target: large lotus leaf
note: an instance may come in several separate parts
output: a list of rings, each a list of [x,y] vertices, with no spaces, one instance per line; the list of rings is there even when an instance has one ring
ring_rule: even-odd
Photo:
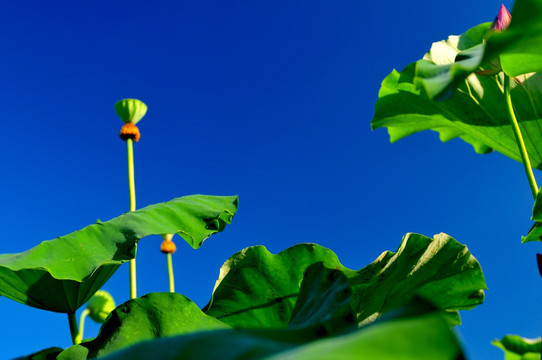
[[[414,84],[415,64],[411,64],[399,73],[395,70],[384,79],[375,108],[375,114],[371,124],[373,129],[386,127],[393,142],[417,132],[428,130],[433,130],[439,133],[441,141],[445,142],[458,137],[472,145],[477,153],[483,154],[495,150],[517,161],[521,161],[513,130],[510,124],[503,91],[502,76],[483,76],[472,74],[462,81],[452,95],[445,100],[437,102],[432,100]],[[542,169],[542,88],[542,73],[521,76],[522,84],[512,82],[511,93],[516,115],[523,133],[526,147],[533,166]],[[456,38],[432,47],[431,56],[441,62],[450,61],[451,55],[445,55],[461,44],[461,38]]]
[[[262,246],[250,247],[234,255],[222,266],[212,298],[204,311],[236,328],[285,328],[291,320],[303,273],[308,266],[321,261],[328,268],[341,270],[349,280],[354,292],[353,305],[360,323],[371,323],[383,312],[406,305],[416,295],[422,295],[441,309],[452,310],[471,308],[483,302],[485,285],[483,274],[478,263],[465,246],[444,234],[437,235],[434,239],[415,234],[407,234],[396,253],[385,252],[371,264],[359,271],[353,271],[342,266],[333,252],[315,244],[302,244],[294,246],[276,255],[271,254]]]
[[[135,257],[136,243],[143,237],[154,234],[177,233],[181,236],[194,248],[198,248],[206,238],[224,228],[226,223],[230,223],[237,209],[238,201],[237,197],[224,197],[195,195],[175,199],[168,202],[152,205],[136,211],[127,213],[106,222],[98,222],[73,233],[49,241],[45,241],[24,253],[0,255],[0,294],[9,298],[34,307],[59,312],[72,312],[88,301],[92,294],[101,287],[121,264]]]
[[[214,318],[206,315],[189,299],[182,295],[174,293],[151,293],[139,298],[128,301],[116,308],[108,317],[100,329],[98,336],[92,340],[70,348],[63,352],[61,358],[65,358],[74,353],[85,353],[88,358],[100,357],[129,346],[141,341],[190,333],[198,331],[229,328],[229,326]]]
[[[506,335],[502,340],[494,340],[492,344],[502,349],[505,354],[505,360],[539,360],[542,352],[542,338],[532,339],[523,338],[517,335]]]
[[[487,289],[481,268],[477,260],[471,255],[466,246],[461,244],[446,234],[435,235],[433,239],[417,234],[410,233],[405,235],[399,248],[396,252],[385,252],[375,261],[357,273],[355,277],[350,278],[350,282],[353,288],[355,302],[354,307],[358,313],[358,320],[363,323],[371,322],[381,314],[395,308],[405,306],[415,295],[426,299],[439,308],[451,311],[459,309],[470,309],[482,303],[484,299],[483,289]],[[454,323],[460,323],[458,317]]]
[[[354,329],[342,335],[310,342],[300,341],[296,335],[297,330],[229,330],[202,332],[187,335],[142,342],[103,358],[105,360],[130,359],[134,360],[153,359],[171,360],[175,359],[198,360],[210,359],[233,360],[254,360],[259,359],[276,360],[297,359],[301,360],[336,359],[368,359],[393,360],[398,359],[411,360],[451,360],[464,358],[458,341],[441,314],[433,312],[411,317],[394,317],[361,329]]]
[[[542,71],[542,3],[538,0],[516,0],[512,15],[512,20],[509,28],[502,32],[488,32],[490,23],[485,23],[471,29],[461,36],[450,36],[448,40],[433,44],[431,50],[422,60],[417,63],[416,76],[416,83],[425,88],[427,94],[430,98],[439,97],[452,91],[468,76],[472,73],[479,70],[488,70],[497,66],[489,67],[489,62],[500,65],[506,74],[512,76]],[[442,61],[445,54],[447,61]]]

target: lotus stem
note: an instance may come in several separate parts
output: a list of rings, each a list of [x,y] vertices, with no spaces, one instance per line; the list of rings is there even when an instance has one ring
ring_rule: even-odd
[[[79,326],[79,330],[75,340],[74,344],[79,344],[82,342],[83,338],[84,328],[85,320],[86,316],[90,313],[90,310],[88,308],[84,310],[83,311],[80,316]]]
[[[167,253],[166,256],[167,256],[167,260],[169,279],[169,290],[172,294],[173,293],[175,292],[174,283],[174,277],[172,261],[172,255],[171,253]]]
[[[135,211],[136,207],[135,183],[134,168],[133,145],[133,140],[129,137],[126,141],[127,145],[128,167],[129,195],[130,193],[130,211]],[[137,297],[136,280],[136,263],[135,258],[130,260],[130,299],[133,299]]]
[[[68,315],[68,319],[72,342],[75,345],[79,343],[77,341],[79,336],[78,331],[77,321],[76,318],[75,311],[73,311],[66,314]]]
[[[504,77],[504,86],[506,102],[509,115],[511,123],[514,133],[515,137],[524,167],[527,178],[534,198],[536,199],[538,192],[538,187],[536,181],[525,145],[517,119],[514,112],[510,91],[510,84],[511,80],[509,76],[505,74]]]

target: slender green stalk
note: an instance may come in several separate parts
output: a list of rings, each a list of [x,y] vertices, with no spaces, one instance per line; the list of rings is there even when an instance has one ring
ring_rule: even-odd
[[[173,293],[174,291],[175,293],[174,284],[174,277],[172,261],[172,256],[171,252],[166,254],[167,258],[168,269],[169,279],[169,291]]]
[[[81,313],[80,318],[79,325],[79,329],[75,342],[75,344],[79,344],[83,341],[84,325],[86,316],[90,313],[90,310],[87,308]]]
[[[128,177],[129,183],[130,205],[130,211],[135,211],[136,209],[135,183],[134,168],[133,144],[133,140],[129,138],[126,141],[127,145],[128,165]]]
[[[538,188],[530,162],[523,138],[521,132],[518,122],[515,115],[512,103],[510,91],[510,80],[511,82],[510,76],[504,75],[504,88],[506,101],[510,119],[515,136],[518,147],[530,187],[535,200],[538,192]]]
[[[78,329],[75,311],[68,313],[68,318],[71,336],[73,344],[75,345],[77,344],[78,334]]]
[[[129,138],[126,141],[127,145],[128,163],[128,179],[129,183],[130,205],[130,211],[135,211],[136,207],[135,185],[133,147],[133,140]],[[130,260],[130,298],[133,299],[137,297],[136,280],[136,264],[135,258]]]

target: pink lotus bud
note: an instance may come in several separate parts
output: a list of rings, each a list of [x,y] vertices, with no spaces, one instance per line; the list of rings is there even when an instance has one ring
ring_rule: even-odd
[[[511,21],[511,15],[504,5],[502,4],[499,11],[490,28],[490,30],[500,32],[504,31],[509,25]]]

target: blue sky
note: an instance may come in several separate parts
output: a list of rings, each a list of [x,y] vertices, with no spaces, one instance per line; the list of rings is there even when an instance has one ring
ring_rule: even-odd
[[[3,173],[0,184],[2,238],[0,253],[21,252],[41,242],[76,230],[98,219],[107,220],[128,210],[125,143],[117,137],[122,124],[114,112],[114,102],[127,97],[142,99],[150,109],[139,125],[143,137],[134,147],[138,208],[188,194],[240,195],[240,207],[233,224],[196,251],[177,238],[178,251],[174,256],[177,290],[203,307],[209,299],[221,264],[232,254],[250,245],[263,245],[275,253],[299,242],[316,242],[335,251],[345,266],[355,269],[363,268],[385,250],[396,250],[404,233],[415,232],[429,236],[444,231],[466,245],[482,265],[488,285],[485,304],[462,313],[463,323],[458,329],[472,359],[493,359],[503,356],[489,341],[510,333],[538,337],[542,320],[538,302],[542,294],[535,256],[540,244],[520,244],[520,237],[529,230],[532,199],[521,165],[497,153],[481,156],[459,140],[441,144],[436,133],[420,133],[391,145],[385,130],[370,131],[370,123],[381,80],[395,68],[399,70],[423,56],[433,42],[493,19],[502,3],[488,0],[435,2],[285,1],[270,2],[208,1],[9,2],[0,13],[2,82],[0,162]],[[69,347],[70,339],[66,316],[30,308],[0,297],[4,328],[0,334],[1,358],[11,358],[52,346]],[[138,294],[168,290],[165,258],[159,251],[160,237],[142,239],[138,252]],[[128,299],[128,268],[123,266],[105,286],[120,304]],[[88,320],[85,336],[95,336],[99,327]]]

